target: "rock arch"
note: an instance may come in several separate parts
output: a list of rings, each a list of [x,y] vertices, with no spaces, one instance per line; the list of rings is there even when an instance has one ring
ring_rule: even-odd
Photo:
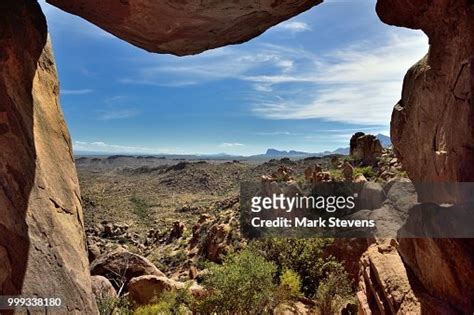
[[[61,291],[72,313],[92,314],[97,311],[91,293],[78,185],[69,136],[58,101],[59,87],[45,19],[36,0],[3,0],[0,4],[0,125],[0,294],[28,294],[53,295]],[[473,36],[474,6],[472,0],[377,0],[377,12],[384,23],[423,30],[429,36],[431,47],[427,56],[411,69],[406,76],[401,100],[395,107],[392,118],[392,137],[397,151],[412,180],[469,181],[474,180],[474,138],[472,98],[474,72],[472,66],[474,45]],[[168,0],[162,1],[140,0],[75,0],[47,0],[67,12],[79,15],[132,44],[150,51],[180,55],[195,54],[211,48],[243,42],[257,36],[270,27],[322,2],[318,0],[249,0],[227,1]],[[460,311],[473,311],[474,291],[471,283],[473,267],[458,278],[453,270],[447,270],[451,278],[456,280],[466,295],[462,298],[447,293],[433,280],[434,274],[421,270],[437,252],[449,253],[452,243],[448,241],[423,244],[416,240],[408,240],[399,248],[404,260],[431,295],[456,302]],[[472,240],[455,244],[458,254],[468,261],[473,262]],[[419,260],[414,253],[417,248],[429,248]]]

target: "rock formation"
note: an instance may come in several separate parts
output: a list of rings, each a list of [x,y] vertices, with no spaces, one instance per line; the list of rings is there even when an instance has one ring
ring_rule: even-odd
[[[474,7],[472,1],[441,0],[431,1],[425,0],[407,1],[378,0],[377,11],[382,21],[389,24],[423,30],[428,35],[430,43],[429,53],[409,70],[404,80],[402,97],[393,110],[391,126],[391,137],[396,151],[404,167],[413,181],[435,182],[440,181],[458,181],[463,182],[474,181],[474,109],[471,103],[474,73],[471,66],[474,55]]]
[[[160,296],[167,291],[174,291],[185,288],[184,284],[170,279],[164,276],[145,275],[133,278],[129,283],[128,288],[129,293],[132,300],[139,304],[148,304],[159,299]]]
[[[79,189],[69,135],[58,100],[59,88],[54,59],[48,37],[45,19],[37,2],[30,0],[8,0],[0,3],[0,80],[0,295],[61,296],[67,303],[67,314],[91,314],[97,311],[92,296],[83,226]]]
[[[427,55],[409,70],[403,84],[402,98],[394,108],[391,125],[391,137],[398,156],[411,179],[415,182],[472,182],[474,178],[474,110],[471,102],[474,83],[474,73],[471,66],[474,55],[474,6],[472,1],[440,0],[418,0],[414,1],[402,0],[377,0],[377,12],[382,21],[389,24],[423,30],[430,38],[430,49]],[[440,314],[465,313],[469,314],[474,312],[474,285],[471,280],[474,272],[474,241],[470,239],[400,239],[396,253],[402,257],[412,289],[416,294],[421,311],[432,314],[436,309]],[[434,202],[460,201],[442,191],[432,191],[429,194],[420,194],[421,201]],[[384,284],[390,282],[390,276],[374,272],[377,276],[376,282]],[[387,295],[396,295],[398,289],[385,286],[382,291]]]
[[[129,279],[145,275],[164,276],[166,275],[161,271],[147,259],[139,255],[127,251],[126,249],[119,249],[103,255],[95,259],[91,265],[91,275],[100,275],[114,281],[117,286],[128,283]]]
[[[350,140],[350,156],[353,158],[356,165],[365,166],[376,166],[379,158],[382,156],[382,147],[379,140],[373,135],[367,135],[361,132],[358,132],[352,136]]]
[[[82,0],[78,1],[60,0],[48,0],[48,2],[66,11],[80,16],[122,39],[148,51],[181,55],[195,54],[210,49],[230,44],[241,43],[259,35],[272,26],[312,7],[322,2],[322,0],[296,0],[292,1],[268,0],[212,1],[195,1],[191,0],[183,1],[170,0],[162,1],[140,0],[104,1]]]

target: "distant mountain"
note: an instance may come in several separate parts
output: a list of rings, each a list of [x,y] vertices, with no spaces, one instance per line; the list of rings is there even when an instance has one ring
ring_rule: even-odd
[[[278,157],[307,157],[314,156],[318,157],[323,156],[335,154],[344,155],[348,155],[349,153],[349,149],[348,147],[346,148],[339,148],[333,151],[327,151],[315,153],[311,153],[307,152],[291,150],[287,151],[283,150],[279,150],[271,148],[267,150],[265,154],[258,155],[256,156],[265,157],[271,157],[269,158]]]
[[[390,137],[382,134],[377,134],[376,137],[380,142],[383,147],[385,148],[391,146],[392,144]]]
[[[292,150],[288,151],[282,151],[275,149],[274,149],[271,148],[267,150],[265,154],[267,156],[279,156],[277,157],[284,156],[302,156],[311,155],[311,153],[304,152]]]

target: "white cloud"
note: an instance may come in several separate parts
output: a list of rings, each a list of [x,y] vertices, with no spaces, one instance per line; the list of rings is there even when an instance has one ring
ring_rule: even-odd
[[[273,132],[260,132],[256,133],[257,135],[264,136],[301,136],[304,134],[298,133],[294,133],[286,131],[277,131]]]
[[[312,29],[311,28],[307,23],[295,21],[289,21],[278,24],[275,28],[275,30],[279,30],[288,31],[295,33],[300,32],[309,31]]]
[[[226,148],[233,147],[241,147],[245,145],[241,143],[230,143],[226,142],[221,144],[218,146]]]
[[[140,113],[136,110],[130,109],[121,109],[123,110],[117,109],[112,109],[108,111],[101,111],[99,114],[98,119],[101,120],[107,121],[108,120],[112,120],[125,119],[137,116]]]
[[[60,92],[60,94],[65,95],[82,95],[89,94],[94,92],[94,90],[90,89],[83,89],[73,90],[65,89],[61,89]]]
[[[100,141],[89,142],[81,141],[74,141],[73,146],[74,151],[89,152],[112,153],[127,153],[131,154],[138,153],[157,154],[161,153],[165,153],[169,150],[163,149],[151,148],[147,147],[127,146],[122,145],[108,144],[104,142]]]
[[[403,36],[393,34],[385,41],[376,43],[367,41],[352,45],[343,50],[333,52],[320,57],[311,57],[298,60],[303,67],[290,73],[278,73],[274,75],[262,75],[248,76],[244,79],[259,85],[264,85],[272,88],[273,93],[267,93],[266,97],[259,96],[254,103],[253,111],[256,115],[271,119],[302,119],[317,118],[333,121],[361,124],[387,124],[390,119],[391,108],[399,100],[400,96],[403,78],[408,68],[423,56],[427,49],[427,38],[420,33],[405,31]],[[305,92],[303,96],[292,94],[288,97],[283,94],[295,89],[292,83],[306,84]]]
[[[421,58],[426,53],[428,46],[427,38],[422,32],[402,29],[392,29],[376,37],[353,43],[344,48],[317,54],[300,47],[287,47],[271,44],[256,44],[252,46],[232,46],[215,49],[200,55],[181,58],[165,56],[159,59],[146,57],[136,74],[121,80],[125,83],[162,85],[178,87],[193,84],[203,84],[207,82],[228,79],[246,82],[251,90],[246,90],[244,96],[251,104],[251,111],[254,115],[268,119],[320,119],[357,124],[387,126],[390,119],[391,109],[400,97],[403,78],[408,68]]]

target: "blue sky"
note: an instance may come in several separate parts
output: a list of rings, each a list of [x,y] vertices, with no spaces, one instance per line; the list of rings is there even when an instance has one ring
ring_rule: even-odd
[[[200,153],[260,154],[269,148],[317,152],[348,146],[350,135],[357,131],[388,134],[391,109],[400,97],[402,82],[406,70],[426,53],[428,46],[427,37],[421,32],[388,26],[380,22],[375,13],[375,0],[327,0],[326,2],[292,19],[272,28],[260,36],[244,44],[215,49],[196,56],[180,57],[148,53],[114,37],[85,21],[41,2],[47,16],[61,83],[61,102],[76,150],[110,153]]]

